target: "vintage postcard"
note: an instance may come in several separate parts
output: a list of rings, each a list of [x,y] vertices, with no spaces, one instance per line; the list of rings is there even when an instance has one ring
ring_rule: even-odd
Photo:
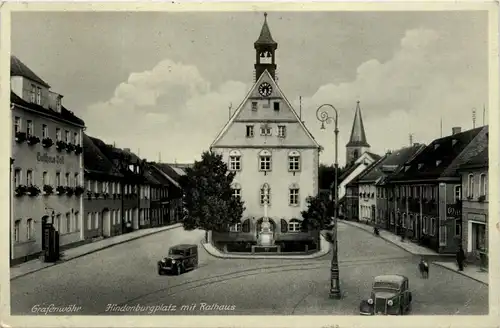
[[[11,158],[2,168],[2,259],[0,325],[4,327],[431,327],[498,327],[499,318],[498,141],[498,2],[442,2],[330,3],[7,3],[1,9],[2,154]]]

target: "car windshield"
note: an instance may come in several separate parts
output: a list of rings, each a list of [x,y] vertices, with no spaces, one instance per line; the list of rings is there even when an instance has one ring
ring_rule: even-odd
[[[399,284],[394,283],[390,282],[375,282],[373,286],[373,289],[377,291],[386,291],[391,292],[398,291],[399,289]]]
[[[170,255],[184,255],[184,250],[174,249],[170,249],[169,254]]]

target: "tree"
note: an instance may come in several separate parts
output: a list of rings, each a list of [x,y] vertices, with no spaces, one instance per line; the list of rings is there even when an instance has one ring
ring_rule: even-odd
[[[316,196],[311,196],[307,198],[307,210],[301,212],[303,219],[304,219],[302,224],[306,225],[308,229],[317,230],[322,230],[330,228],[333,214],[332,207],[332,202],[327,199],[329,198],[322,195],[318,195]]]
[[[186,175],[182,176],[180,181],[184,192],[184,209],[185,213],[183,225],[186,230],[202,229],[208,231],[227,231],[230,225],[239,223],[245,208],[242,200],[233,196],[233,191],[231,187],[235,173],[229,172],[227,166],[222,160],[222,155],[207,151],[202,154],[201,161],[196,161],[193,167],[186,169]]]

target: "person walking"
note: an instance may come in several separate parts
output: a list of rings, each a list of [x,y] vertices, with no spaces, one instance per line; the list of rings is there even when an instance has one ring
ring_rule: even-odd
[[[456,255],[456,259],[458,267],[458,271],[463,271],[464,269],[465,254],[463,248],[464,247],[460,244]]]
[[[428,279],[429,275],[429,265],[428,263],[422,255],[418,268],[419,266],[419,270],[423,279]]]

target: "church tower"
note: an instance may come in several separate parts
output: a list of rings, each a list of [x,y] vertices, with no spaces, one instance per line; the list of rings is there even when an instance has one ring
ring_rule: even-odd
[[[270,74],[273,79],[276,80],[276,73],[275,52],[278,46],[277,42],[275,42],[271,35],[271,33],[267,21],[267,13],[264,13],[264,22],[258,40],[254,42],[254,47],[256,51],[256,62],[254,66],[255,70],[255,81],[257,81],[266,69]]]
[[[350,165],[355,161],[365,152],[370,150],[370,145],[368,144],[363,123],[361,111],[359,103],[361,102],[357,101],[357,104],[349,142],[346,145],[346,165]]]

